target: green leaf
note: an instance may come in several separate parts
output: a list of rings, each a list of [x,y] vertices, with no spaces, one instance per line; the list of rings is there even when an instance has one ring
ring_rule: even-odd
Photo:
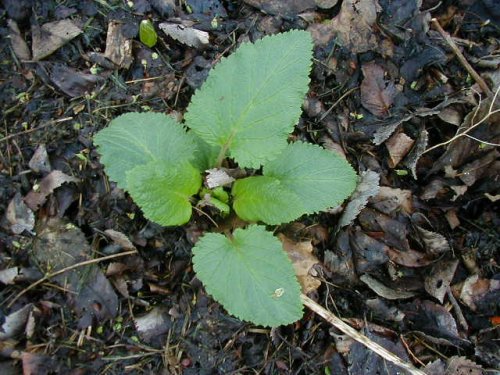
[[[157,41],[157,34],[151,21],[147,20],[143,20],[140,24],[139,33],[139,37],[141,42],[150,48],[156,45]]]
[[[262,226],[253,225],[245,229],[236,229],[230,238],[214,233],[205,234],[198,242],[193,249],[193,264],[198,277],[203,283],[207,291],[211,295],[225,307],[228,312],[243,320],[250,321],[256,324],[273,327],[291,323],[300,319],[303,313],[300,297],[300,287],[295,275],[293,267],[288,257],[282,248],[282,243]]]
[[[263,175],[278,179],[284,188],[297,195],[304,209],[302,214],[318,212],[342,203],[355,189],[357,180],[356,173],[347,161],[342,157],[321,147],[308,143],[296,142],[288,145],[278,157],[264,166]]]
[[[234,210],[241,219],[251,222],[262,221],[270,225],[285,223],[293,220],[301,216],[305,210],[297,195],[289,190],[276,178],[264,176],[254,176],[235,181],[233,185],[232,192],[234,200],[233,205]]]
[[[192,208],[189,199],[193,194],[197,193],[201,186],[201,176],[198,170],[187,163],[175,166],[166,161],[153,161],[145,165],[141,165],[136,167],[127,173],[127,184],[129,193],[135,202],[142,210],[146,218],[164,226],[181,225],[189,221],[192,213]]]
[[[191,134],[187,133],[183,127],[172,118],[164,114],[158,113],[136,113],[132,112],[120,116],[111,121],[110,125],[96,134],[93,142],[98,146],[98,150],[101,155],[101,163],[105,166],[107,175],[122,188],[127,190],[126,172],[132,170],[137,166],[146,164],[152,161],[168,161],[173,165],[185,163],[193,159],[197,147]]]
[[[254,44],[247,43],[240,46],[235,53],[224,59],[212,69],[202,88],[196,92],[185,116],[187,125],[208,144],[220,147],[221,157],[225,157],[227,153],[236,160],[241,167],[257,168],[266,161],[274,158],[286,145],[287,136],[293,129],[300,116],[302,103],[308,88],[312,54],[312,41],[309,32],[296,30],[263,38]]]

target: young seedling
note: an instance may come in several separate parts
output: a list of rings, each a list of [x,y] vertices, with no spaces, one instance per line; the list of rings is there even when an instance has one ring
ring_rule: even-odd
[[[312,54],[312,43],[309,33],[302,31],[292,31],[260,39],[255,43],[242,44],[230,57],[221,60],[211,71],[202,88],[195,93],[185,115],[185,124],[180,124],[170,117],[159,113],[128,113],[116,118],[94,138],[109,178],[126,190],[142,210],[146,218],[165,226],[182,225],[190,220],[195,196],[220,208],[221,218],[231,210],[250,224],[229,234],[205,233],[193,248],[194,269],[208,292],[233,315],[256,324],[273,327],[298,321],[303,315],[300,288],[291,263],[280,242],[266,226],[290,222],[304,215],[319,212],[339,204],[353,192],[357,175],[345,159],[316,145],[302,142],[287,143],[288,137],[301,115],[301,105],[308,88]],[[231,187],[210,189],[202,184],[202,175],[206,170],[225,166],[229,161],[250,172],[250,176],[236,180]]]

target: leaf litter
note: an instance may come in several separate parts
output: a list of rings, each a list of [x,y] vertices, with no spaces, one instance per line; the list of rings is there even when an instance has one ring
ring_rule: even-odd
[[[160,229],[142,219],[125,194],[105,180],[91,142],[92,134],[125,110],[183,113],[195,88],[201,85],[209,69],[241,43],[290,28],[307,28],[314,34],[316,59],[307,106],[292,136],[302,140],[332,140],[330,147],[340,150],[359,171],[371,170],[379,176],[377,193],[374,184],[351,215],[342,207],[301,222],[302,228],[286,235],[308,250],[312,247],[302,227],[321,226],[325,233],[314,242],[313,255],[303,273],[318,269],[323,283],[311,294],[345,318],[353,317],[369,321],[369,326],[355,325],[371,338],[432,374],[465,373],[498,367],[498,258],[498,218],[493,205],[498,193],[498,112],[494,98],[476,94],[464,68],[432,26],[429,19],[435,16],[460,46],[466,58],[496,93],[493,20],[481,8],[483,0],[434,8],[420,2],[361,1],[247,2],[236,9],[229,1],[188,1],[185,8],[169,1],[135,1],[132,9],[122,5],[112,9],[100,2],[84,2],[69,8],[33,7],[25,0],[1,5],[12,21],[2,30],[2,54],[0,99],[7,128],[0,129],[0,211],[2,218],[0,237],[0,276],[7,299],[48,272],[66,265],[66,255],[37,261],[33,251],[47,251],[39,243],[50,238],[43,226],[47,214],[64,217],[52,234],[80,251],[72,257],[82,260],[135,248],[140,254],[109,263],[103,269],[86,266],[80,270],[94,277],[100,296],[93,292],[74,294],[86,287],[84,275],[74,270],[33,289],[3,314],[7,317],[25,308],[30,311],[13,346],[23,354],[8,361],[17,372],[65,371],[69,360],[99,372],[107,355],[117,357],[140,353],[141,357],[105,362],[119,374],[130,364],[155,373],[167,368],[172,373],[231,372],[243,367],[261,369],[266,373],[301,370],[308,373],[387,371],[375,355],[344,336],[344,345],[325,334],[329,327],[309,313],[297,325],[276,330],[288,345],[276,346],[263,332],[228,317],[199,287],[189,265],[191,244],[182,229]],[[137,25],[148,14],[158,30],[158,20],[198,30],[205,44],[192,48],[161,33],[153,52],[137,43]],[[57,30],[53,23],[61,21],[77,34],[68,40],[45,33],[44,40],[58,40],[40,48],[41,29]],[[373,279],[394,290],[416,294],[408,299],[389,299],[372,291]],[[33,201],[26,198],[54,171],[79,180],[54,179]],[[82,336],[74,350],[66,347],[62,357],[56,336],[67,340],[72,333]],[[55,343],[44,356],[25,345],[27,337],[35,345]],[[211,225],[198,216],[190,225],[193,233],[200,233]],[[160,348],[168,341],[165,358],[135,341]],[[36,67],[29,60],[28,45],[43,62]],[[41,326],[49,320],[58,329],[54,336]],[[491,22],[460,22],[462,14]],[[350,219],[341,229],[335,231],[342,216]],[[71,121],[47,123],[70,115]],[[87,56],[102,57],[100,65]],[[388,328],[376,330],[371,321]],[[448,359],[440,359],[436,352],[444,352]],[[59,305],[69,310],[63,317]],[[65,226],[74,222],[78,231]]]

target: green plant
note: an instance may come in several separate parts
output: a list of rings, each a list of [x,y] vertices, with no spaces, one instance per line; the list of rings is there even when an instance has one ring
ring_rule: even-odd
[[[302,315],[300,288],[291,263],[277,238],[261,224],[274,225],[290,222],[306,214],[311,214],[337,205],[350,195],[356,184],[356,173],[343,158],[316,145],[301,142],[287,143],[287,139],[300,115],[302,102],[307,91],[312,57],[312,43],[308,32],[291,31],[243,45],[213,68],[202,88],[195,93],[185,116],[185,127],[167,115],[156,113],[129,113],[118,117],[96,135],[95,140],[108,176],[129,193],[148,219],[165,226],[182,225],[190,220],[195,194],[199,193],[200,201],[209,202],[220,210],[219,216],[227,215],[231,208],[242,219],[251,224],[245,228],[236,229],[231,233],[206,233],[193,248],[194,269],[208,291],[232,314],[244,320],[267,326],[276,326],[297,321]],[[230,188],[218,187],[211,189],[202,186],[202,172],[210,168],[221,168],[226,163],[236,164],[251,176],[236,180]]]

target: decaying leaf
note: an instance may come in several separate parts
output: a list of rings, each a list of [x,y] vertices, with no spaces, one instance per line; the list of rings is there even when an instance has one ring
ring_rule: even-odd
[[[405,291],[401,291],[390,288],[385,285],[376,279],[367,274],[363,274],[365,275],[360,276],[360,280],[364,282],[368,287],[378,295],[384,298],[391,300],[404,299],[414,297],[416,293]]]
[[[309,9],[314,9],[316,1],[314,0],[243,0],[247,4],[257,8],[268,14],[284,16],[288,16],[288,17],[296,15]]]
[[[30,209],[37,211],[45,202],[48,197],[52,192],[63,184],[72,182],[75,183],[79,182],[79,179],[75,177],[67,175],[59,170],[54,170],[45,177],[40,181],[39,185],[35,185],[25,198],[25,202]]]
[[[397,249],[388,248],[387,254],[391,260],[395,263],[403,266],[412,268],[423,267],[429,265],[432,261],[428,255],[414,250],[410,249],[403,251],[395,250]]]
[[[358,220],[364,230],[368,232],[375,232],[376,237],[378,238],[389,246],[394,247],[401,251],[409,251],[410,247],[407,237],[408,237],[408,229],[406,224],[396,219],[394,219],[375,210],[370,208],[364,208],[358,216]],[[377,234],[376,232],[383,232]]]
[[[430,269],[429,273],[426,277],[424,283],[425,289],[428,293],[434,297],[441,303],[443,304],[444,298],[451,283],[457,267],[459,262],[456,260],[450,260],[448,261],[441,261],[437,263]]]
[[[20,193],[16,193],[16,194],[9,204],[6,211],[6,218],[12,232],[16,234],[21,234],[25,230],[32,233],[35,223],[35,217],[33,212],[28,205],[24,202]]]
[[[483,156],[474,160],[471,162],[466,164],[460,169],[459,178],[469,187],[473,185],[476,181],[484,175],[490,172],[494,171],[492,175],[498,176],[500,171],[500,166],[496,163],[500,156],[500,153],[495,149],[487,153]]]
[[[377,50],[379,41],[372,27],[375,25],[377,18],[377,13],[380,12],[381,8],[377,0],[343,0],[340,12],[332,21],[332,27],[337,32],[342,44],[354,53],[360,53],[372,50]]]
[[[9,37],[11,41],[11,45],[13,50],[17,57],[21,60],[31,60],[31,53],[24,39],[21,35],[21,33],[17,24],[14,20],[9,19],[7,22],[9,29]]]
[[[126,235],[121,232],[111,229],[106,229],[104,233],[112,240],[118,245],[121,247],[125,250],[136,250],[136,248],[134,245]]]
[[[64,45],[77,36],[82,33],[82,30],[72,21],[68,19],[47,23],[40,27],[37,25],[32,25],[32,40],[33,60],[38,61],[48,56]]]
[[[369,199],[377,194],[379,190],[379,183],[380,177],[378,173],[370,170],[366,170],[361,173],[359,178],[360,180],[354,192],[351,196],[349,202],[345,208],[341,217],[338,223],[338,228],[341,228],[351,223],[359,214],[366,205]]]
[[[478,310],[478,305],[488,294],[493,295],[495,292],[497,297],[493,299],[498,303],[498,296],[500,293],[500,280],[479,278],[479,275],[472,275],[466,279],[462,287],[460,294],[460,300],[468,306],[471,310],[476,311]]]
[[[89,265],[76,268],[55,277],[51,280],[64,287],[71,304],[80,315],[80,326],[85,327],[91,324],[93,315],[100,321],[114,317],[118,310],[118,299],[111,285],[97,265]],[[43,273],[52,272],[65,268],[90,259],[92,252],[83,232],[72,224],[62,220],[54,218],[37,226],[37,235],[33,245],[32,258],[36,263]]]
[[[166,333],[171,327],[171,322],[170,317],[167,311],[160,307],[154,307],[151,311],[144,315],[134,319],[134,323],[137,330],[141,338],[146,342],[152,344],[156,342],[160,342],[162,335]]]
[[[413,205],[412,194],[411,190],[406,190],[385,186],[381,186],[379,189],[378,194],[370,199],[371,205],[379,211],[387,215],[391,215],[396,212],[400,211],[409,214],[413,213]]]
[[[316,290],[321,285],[321,281],[313,276],[317,276],[316,272],[313,267],[313,266],[321,262],[312,254],[313,250],[311,240],[296,242],[288,238],[284,234],[279,234],[278,236],[282,242],[283,248],[286,252],[291,260],[297,277],[302,288],[302,292],[306,294]]]
[[[460,337],[456,322],[451,313],[444,307],[430,301],[425,300],[423,301],[416,299],[400,307],[405,314],[404,322],[416,333],[424,334],[426,339],[438,344],[456,346],[466,345],[470,342]]]
[[[45,145],[40,144],[35,151],[33,155],[28,164],[31,170],[37,173],[48,173],[51,171],[51,167],[47,151]]]
[[[413,146],[415,142],[412,138],[408,137],[405,133],[401,132],[395,134],[384,143],[387,148],[389,153],[389,159],[388,163],[390,168],[393,168],[397,166],[402,159],[406,156]]]
[[[108,26],[106,44],[106,48],[103,56],[113,62],[116,66],[127,69],[129,68],[133,60],[132,53],[132,40],[126,37],[124,34],[123,28],[124,24],[118,21],[109,21]]]
[[[49,75],[51,80],[62,92],[71,97],[79,97],[92,92],[96,87],[98,83],[102,81],[102,78],[96,75],[81,72],[60,63],[56,63],[51,66]]]
[[[362,106],[376,116],[380,117],[387,116],[397,94],[397,89],[393,82],[386,82],[384,68],[373,62],[362,65],[362,70],[364,77],[360,89]]]
[[[418,161],[423,154],[427,147],[428,141],[428,133],[426,130],[422,130],[419,135],[412,149],[407,156],[403,162],[405,166],[407,166],[410,170],[414,179],[417,179],[417,173],[416,168]]]
[[[474,362],[465,358],[465,357],[454,356],[449,358],[446,362],[440,359],[437,360],[429,364],[424,368],[424,372],[429,375],[481,375],[486,374],[481,366]]]
[[[11,313],[7,316],[5,318],[0,330],[0,340],[4,340],[14,338],[25,330],[26,324],[28,320],[29,315],[33,308],[33,304],[28,304],[16,311]]]
[[[350,237],[350,245],[353,252],[355,268],[358,274],[362,274],[376,269],[381,265],[386,263],[389,259],[387,255],[388,248],[385,244],[370,237],[360,230],[356,230]]]
[[[199,49],[203,48],[209,45],[209,36],[208,32],[199,30],[191,27],[185,26],[181,24],[161,23],[158,27],[168,36],[176,40],[185,45]]]
[[[444,236],[438,233],[427,230],[421,227],[417,226],[417,229],[421,239],[423,241],[427,251],[431,254],[435,254],[436,255],[441,254],[447,252],[451,250],[450,246],[448,242]]]
[[[12,267],[6,269],[0,270],[0,282],[4,284],[14,284],[16,278],[19,274],[19,268],[17,267]]]

